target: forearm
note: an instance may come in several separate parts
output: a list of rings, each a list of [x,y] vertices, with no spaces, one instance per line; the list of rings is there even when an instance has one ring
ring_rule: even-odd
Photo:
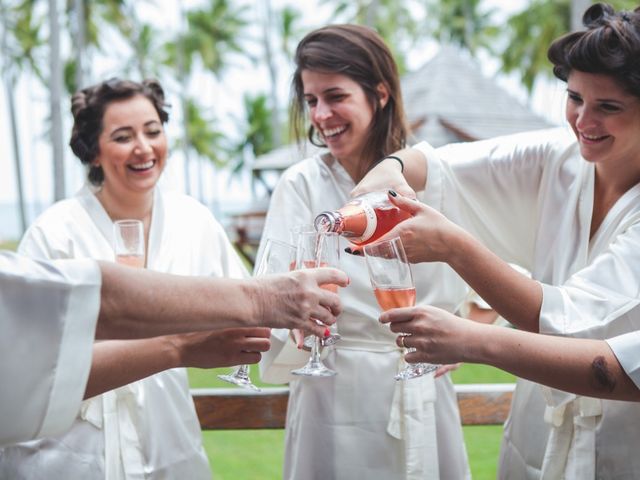
[[[85,399],[92,397],[144,378],[167,369],[179,367],[179,356],[177,350],[169,337],[157,337],[141,340],[125,340],[103,341],[94,344],[91,370],[85,393]]]
[[[197,331],[250,325],[255,316],[253,300],[256,294],[256,285],[249,281],[174,276],[141,270],[133,270],[106,262],[100,262],[102,273],[101,306],[96,338],[138,338],[191,331]]]
[[[448,263],[496,312],[521,329],[535,332],[539,331],[539,316],[542,303],[542,289],[539,283],[519,273],[462,229],[455,228],[455,233],[444,243],[450,251],[448,258]]]
[[[577,339],[536,334],[500,327],[479,325],[470,334],[469,347],[466,351],[464,360],[468,362],[489,364],[524,378],[552,387],[577,394],[612,399],[634,401],[640,401],[640,391],[623,370],[607,343],[603,340]]]

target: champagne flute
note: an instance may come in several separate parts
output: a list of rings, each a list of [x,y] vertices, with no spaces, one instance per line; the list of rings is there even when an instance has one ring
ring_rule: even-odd
[[[116,262],[125,265],[138,268],[144,268],[145,264],[145,250],[144,229],[142,221],[133,219],[119,220],[113,223],[114,236],[114,250]]]
[[[396,237],[389,240],[370,244],[363,247],[365,259],[374,293],[379,304],[383,311],[394,308],[414,306],[416,299],[416,292],[410,266],[408,261],[400,238]],[[408,364],[395,375],[395,380],[405,380],[421,376],[436,369],[436,365],[421,363],[412,364]],[[404,354],[415,351],[415,349],[404,348]]]
[[[291,236],[293,243],[297,243],[300,234],[303,233],[310,234],[314,234],[318,231],[313,224],[306,224],[293,227],[291,230]],[[328,336],[319,340],[322,347],[334,345],[337,341],[341,339],[341,336],[338,331],[337,322],[328,327],[330,332]],[[311,349],[314,341],[314,335],[309,335],[304,338],[303,345],[306,349]],[[337,292],[337,285],[328,285],[323,287],[335,293]],[[329,266],[337,267],[339,262],[339,257],[337,257],[334,264]],[[318,266],[327,266],[326,264]]]
[[[296,258],[296,265],[297,269],[323,267],[327,266],[337,267],[339,262],[339,238],[338,234],[312,231],[307,231],[303,229],[298,235]],[[301,368],[292,371],[291,373],[295,375],[317,377],[325,377],[337,375],[335,371],[330,369],[323,364],[320,357],[320,351],[321,341],[319,337],[313,335],[313,343],[311,347],[311,355],[306,365]],[[337,285],[324,285],[323,288],[335,292],[337,291]]]
[[[296,250],[294,246],[287,243],[273,239],[267,239],[262,257],[255,270],[254,275],[257,276],[286,272],[290,270],[295,261],[295,254]],[[246,364],[238,367],[232,374],[218,375],[220,379],[244,388],[260,391],[258,387],[253,384],[250,378],[250,366]]]

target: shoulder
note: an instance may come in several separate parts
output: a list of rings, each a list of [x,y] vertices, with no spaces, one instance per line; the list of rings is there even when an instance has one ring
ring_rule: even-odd
[[[282,182],[302,182],[312,180],[318,177],[322,171],[326,170],[326,166],[319,155],[314,155],[314,156],[306,158],[287,168],[283,173],[280,180]]]
[[[54,255],[50,254],[52,258],[65,258],[70,242],[75,237],[75,233],[85,228],[87,214],[76,197],[60,201],[46,209],[29,227],[22,238],[19,247],[19,252],[30,256],[43,256],[45,252],[58,252]]]

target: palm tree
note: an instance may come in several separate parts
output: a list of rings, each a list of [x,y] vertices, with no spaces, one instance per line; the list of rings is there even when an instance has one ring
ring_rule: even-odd
[[[529,93],[533,90],[534,83],[539,74],[551,76],[551,67],[547,59],[547,49],[552,41],[569,30],[571,13],[571,6],[569,0],[559,0],[552,2],[544,0],[533,0],[527,9],[510,17],[507,22],[507,48],[503,51],[501,58],[504,72],[517,71],[523,83]]]
[[[27,46],[34,46],[38,44],[37,28],[34,29],[31,21],[33,18],[30,14],[31,9],[19,11],[14,9],[13,12],[3,1],[0,5],[0,14],[2,33],[0,44],[2,80],[6,96],[10,125],[10,134],[13,150],[14,164],[16,179],[16,187],[18,198],[18,210],[20,233],[23,234],[27,226],[26,210],[22,171],[22,161],[19,137],[19,132],[14,93],[18,78],[25,62],[33,61],[32,52]],[[21,42],[17,38],[28,39],[30,40]],[[14,33],[14,37],[10,40],[10,33]],[[21,29],[26,26],[31,28]],[[10,16],[13,22],[9,22]]]
[[[333,1],[335,7],[332,18],[336,21],[361,24],[372,27],[383,37],[393,54],[401,74],[406,70],[405,53],[408,47],[414,45],[417,40],[423,36],[413,11],[407,3],[394,0],[359,0],[355,1],[343,0]]]
[[[427,30],[441,42],[449,43],[460,46],[474,55],[481,48],[491,52],[493,43],[499,32],[498,28],[493,22],[494,9],[481,11],[482,0],[427,0]]]

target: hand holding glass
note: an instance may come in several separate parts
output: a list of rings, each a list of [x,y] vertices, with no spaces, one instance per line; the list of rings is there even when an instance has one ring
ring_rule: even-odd
[[[389,240],[375,243],[364,246],[365,259],[374,293],[379,304],[383,311],[394,308],[414,306],[416,299],[416,291],[410,267],[400,238],[397,237]],[[403,380],[418,377],[435,370],[438,366],[422,363],[408,364],[395,375],[395,380]],[[415,349],[405,349],[404,354],[408,353]]]
[[[260,260],[255,270],[254,276],[282,273],[289,271],[293,262],[295,262],[295,254],[296,250],[294,246],[287,243],[272,239],[268,239],[265,245],[264,251]],[[250,365],[241,365],[234,373],[225,375],[219,375],[218,377],[223,380],[241,387],[260,391],[260,389],[253,384],[250,378]]]
[[[337,267],[339,262],[339,238],[337,234],[333,233],[320,233],[313,231],[303,231],[298,234],[296,258],[296,266],[298,269],[307,268],[326,267],[324,266]],[[324,377],[336,375],[336,372],[326,367],[320,359],[320,338],[314,335],[311,350],[311,355],[308,362],[304,367],[290,372],[296,375],[318,377]],[[322,287],[335,292],[338,286],[332,285],[326,285]]]

